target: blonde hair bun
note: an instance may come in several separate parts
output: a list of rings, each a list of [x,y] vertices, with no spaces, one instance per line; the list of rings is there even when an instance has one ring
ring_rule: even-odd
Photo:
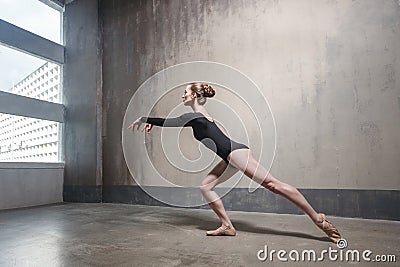
[[[191,90],[195,92],[198,96],[209,97],[213,97],[215,94],[215,90],[210,85],[203,83],[194,82],[190,84],[191,86]]]
[[[203,96],[206,97],[213,97],[215,95],[215,91],[210,85],[204,84],[203,85],[204,91]]]

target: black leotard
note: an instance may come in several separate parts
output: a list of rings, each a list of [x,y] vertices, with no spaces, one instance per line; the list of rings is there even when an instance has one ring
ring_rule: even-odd
[[[141,121],[144,123],[148,123],[154,125],[164,127],[192,127],[195,138],[201,142],[208,148],[212,150],[228,164],[229,164],[228,157],[229,153],[237,149],[244,148],[249,149],[249,147],[243,144],[235,142],[229,138],[219,129],[217,125],[206,118],[202,113],[198,112],[193,112],[189,113],[185,113],[178,117],[174,118],[167,118],[141,117]]]

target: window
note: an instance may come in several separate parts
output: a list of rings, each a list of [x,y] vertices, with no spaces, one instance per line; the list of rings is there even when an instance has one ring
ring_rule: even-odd
[[[62,13],[52,8],[38,0],[0,0],[0,19],[1,19],[26,30],[43,37],[54,42],[61,44],[61,17]]]
[[[0,161],[23,162],[31,161],[40,162],[54,162],[61,161],[59,141],[60,143],[60,123],[56,122],[37,119],[0,113]]]
[[[3,76],[0,80],[0,161],[35,162],[56,162],[62,160],[60,143],[61,143],[63,115],[63,107],[61,103],[62,81],[61,82],[62,65],[64,61],[64,49],[61,36],[61,23],[62,13],[58,10],[52,8],[38,0],[0,0],[0,21],[1,25],[0,44],[0,72]],[[49,4],[54,3],[49,0]]]
[[[58,64],[43,60],[38,58],[15,50],[4,46],[0,46],[0,73],[2,73],[2,79],[0,79],[0,90],[19,95],[57,103],[61,103],[59,87],[60,89],[61,86],[60,76],[61,66]]]

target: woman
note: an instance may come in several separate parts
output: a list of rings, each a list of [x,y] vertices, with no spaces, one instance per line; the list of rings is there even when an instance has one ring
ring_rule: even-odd
[[[201,183],[200,188],[202,194],[205,198],[210,206],[220,219],[222,225],[216,230],[207,231],[207,235],[215,236],[220,235],[235,236],[236,232],[224,208],[222,201],[214,191],[214,187],[232,177],[239,170],[249,177],[274,193],[281,195],[295,204],[305,212],[319,228],[325,232],[332,242],[336,243],[340,238],[340,234],[334,225],[328,221],[325,214],[316,212],[311,206],[300,192],[294,187],[288,184],[282,182],[275,178],[261,165],[257,161],[253,156],[252,152],[246,145],[238,143],[230,139],[220,130],[204,107],[206,101],[206,97],[213,97],[215,93],[214,89],[209,85],[202,83],[192,83],[187,86],[182,98],[185,106],[190,106],[194,112],[184,114],[176,118],[172,118],[166,119],[162,118],[140,117],[127,128],[133,131],[136,125],[138,130],[142,123],[147,123],[142,130],[149,133],[154,125],[166,127],[192,127],[195,138],[203,143],[223,159],[212,170]]]

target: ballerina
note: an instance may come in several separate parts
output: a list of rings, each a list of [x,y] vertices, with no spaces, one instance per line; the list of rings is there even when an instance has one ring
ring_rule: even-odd
[[[204,180],[200,183],[200,189],[208,204],[219,218],[221,222],[221,226],[215,230],[206,231],[206,234],[212,236],[236,236],[236,231],[230,219],[227,214],[222,201],[214,190],[217,185],[227,180],[240,170],[247,176],[274,193],[284,197],[296,205],[305,212],[318,227],[323,230],[332,242],[336,243],[341,237],[337,229],[327,218],[325,214],[316,212],[301,193],[293,186],[280,181],[271,175],[254,157],[252,152],[248,146],[234,141],[229,138],[220,130],[204,107],[207,97],[214,97],[215,91],[210,85],[202,83],[191,83],[186,88],[182,98],[185,106],[190,106],[194,112],[185,113],[178,117],[174,118],[168,118],[140,117],[131,124],[128,128],[134,132],[135,127],[139,128],[142,123],[146,123],[142,130],[149,133],[154,125],[164,127],[192,127],[195,138],[200,141],[208,148],[212,150],[222,159],[208,174]]]

